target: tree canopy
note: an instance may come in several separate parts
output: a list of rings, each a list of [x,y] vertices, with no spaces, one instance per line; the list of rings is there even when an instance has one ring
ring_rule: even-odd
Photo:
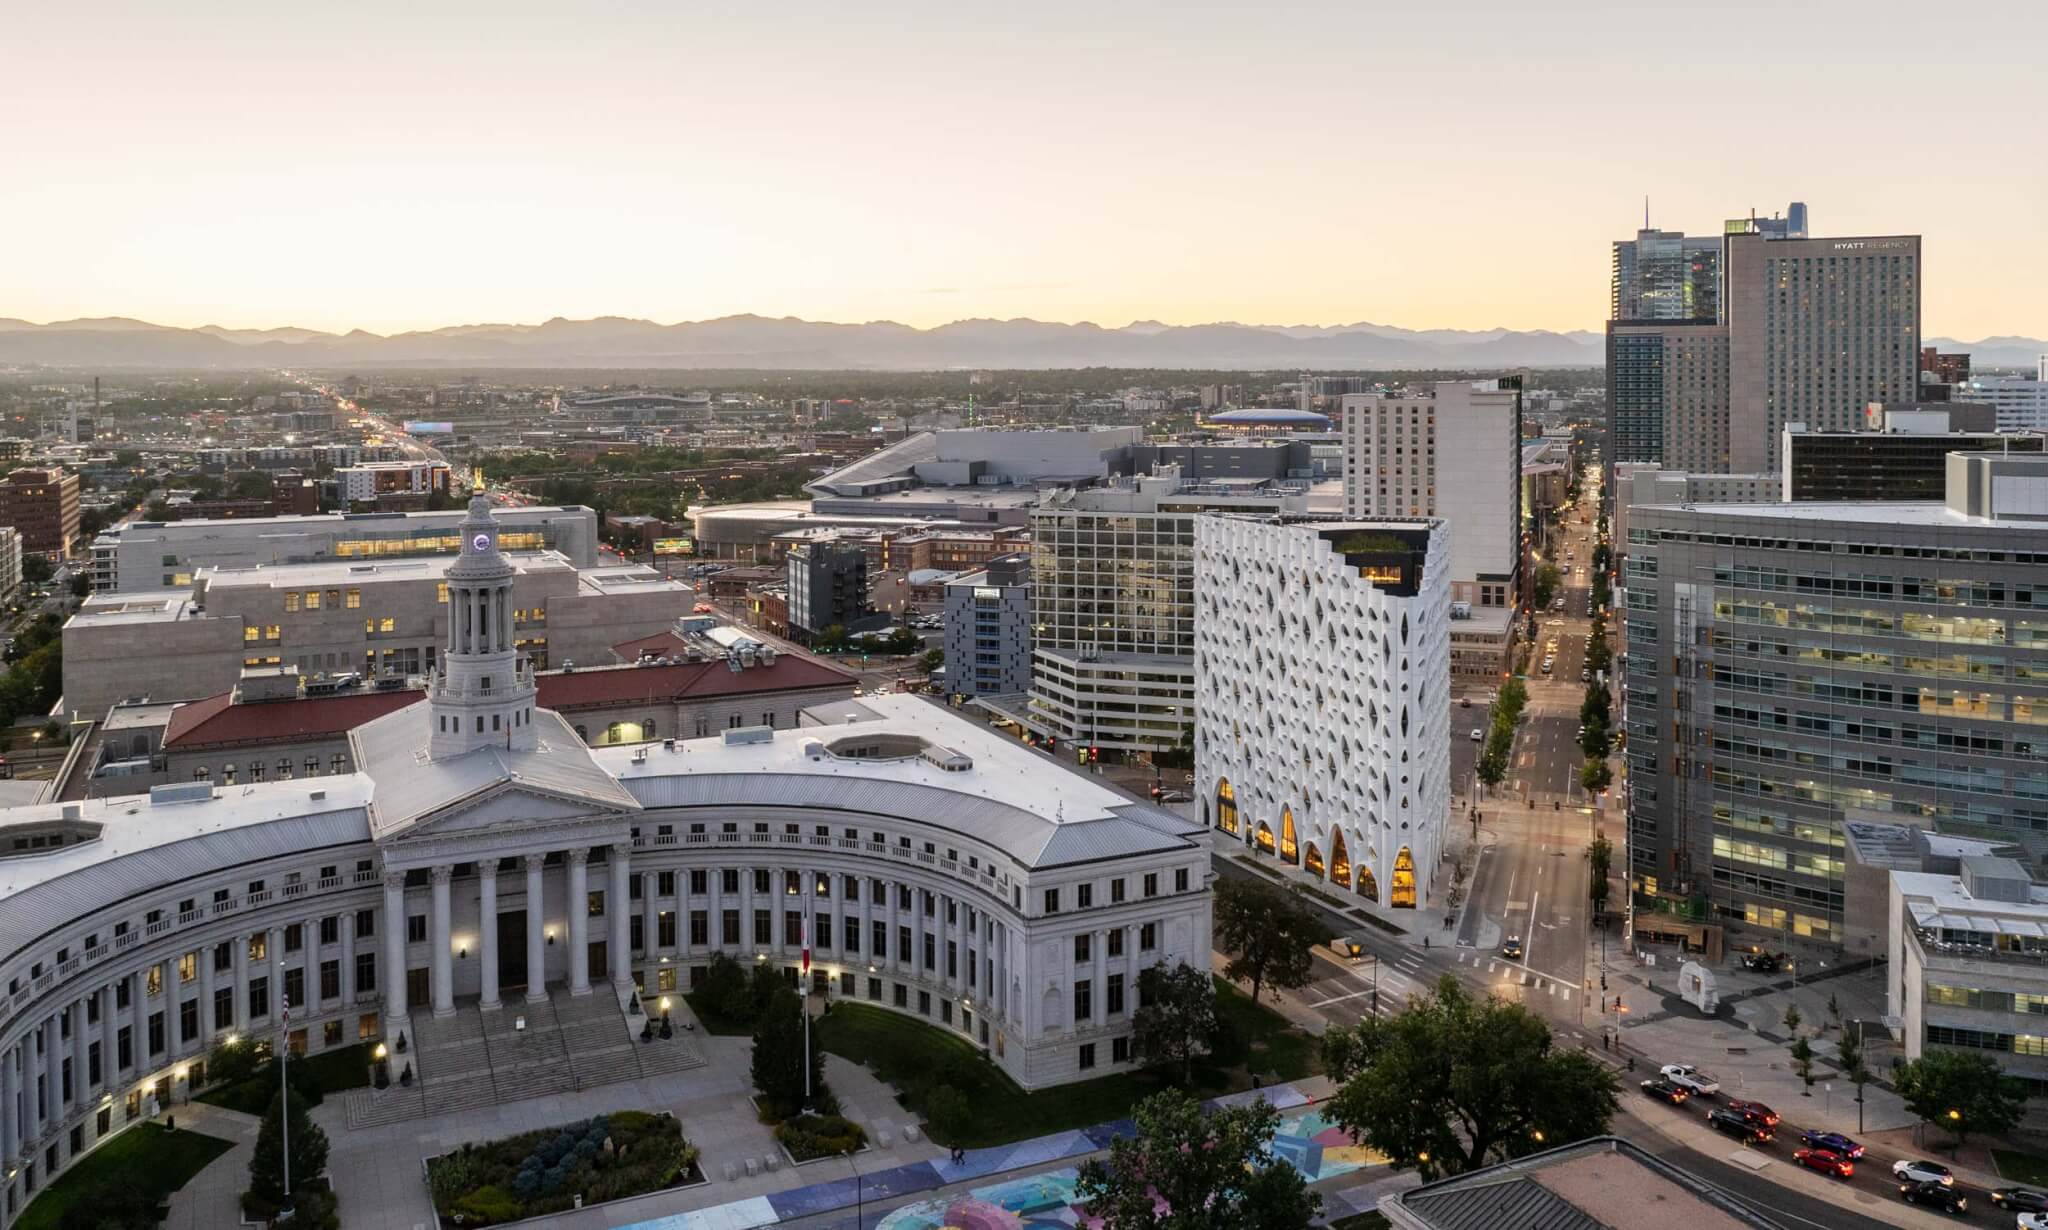
[[[1192,1078],[1192,1062],[1216,1029],[1215,990],[1209,971],[1178,962],[1169,968],[1163,961],[1140,971],[1137,984],[1139,1006],[1133,1015],[1133,1032],[1139,1054],[1150,1064],[1178,1066],[1183,1084]]]
[[[311,1121],[306,1101],[295,1091],[274,1096],[263,1118],[249,1165],[249,1196],[273,1208],[285,1205],[284,1164],[286,1149],[282,1127],[288,1117],[291,1191],[313,1186],[325,1172],[330,1147],[323,1131]]]
[[[1261,882],[1227,878],[1217,881],[1213,897],[1213,927],[1216,945],[1232,957],[1223,971],[1228,978],[1250,980],[1255,1003],[1264,987],[1295,988],[1306,984],[1313,969],[1312,949],[1334,937],[1321,914],[1299,890]]]
[[[1306,1230],[1321,1209],[1321,1196],[1308,1190],[1302,1174],[1273,1155],[1272,1144],[1279,1112],[1263,1100],[1209,1112],[1183,1092],[1171,1088],[1141,1101],[1133,1112],[1136,1136],[1112,1141],[1108,1158],[1083,1163],[1075,1189],[1082,1207],[1108,1230]]]
[[[1477,997],[1448,974],[1427,994],[1413,999],[1402,1013],[1324,1034],[1325,1065],[1341,1086],[1327,1113],[1362,1142],[1387,1155],[1397,1167],[1414,1169],[1427,1181],[1602,1133],[1617,1107],[1615,1076],[1583,1051],[1554,1049],[1549,1026],[1523,1006],[1491,996]]]
[[[1948,1129],[1960,1144],[1971,1131],[2000,1135],[2018,1125],[2026,1103],[2023,1083],[2005,1074],[1991,1057],[1962,1051],[1929,1050],[1919,1058],[1898,1065],[1893,1072],[1894,1087],[1909,1111],[1922,1120]]]

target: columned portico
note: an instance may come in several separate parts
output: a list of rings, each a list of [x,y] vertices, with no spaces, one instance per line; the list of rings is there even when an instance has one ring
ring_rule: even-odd
[[[481,969],[481,1005],[485,1010],[501,1007],[498,967],[499,955],[497,892],[498,859],[492,858],[479,864],[479,913]]]
[[[578,847],[568,851],[568,878],[567,901],[570,989],[571,995],[587,995],[590,991],[589,975],[588,928],[589,907],[587,877],[588,848]]]
[[[631,845],[628,841],[610,845],[608,852],[610,883],[606,906],[610,929],[610,939],[607,951],[610,967],[609,976],[618,989],[623,990],[631,980],[629,878]]]
[[[433,1008],[436,1017],[452,1016],[455,1010],[452,959],[452,926],[451,887],[453,868],[447,864],[431,868],[432,899],[431,956]]]
[[[406,931],[407,921],[404,900],[405,874],[401,871],[386,872],[384,881],[385,980],[387,1014],[394,1019],[404,1018],[408,1014],[407,993]]]
[[[526,882],[527,1003],[537,1003],[546,1000],[545,919],[543,880],[546,856],[542,854],[527,854],[523,859]]]

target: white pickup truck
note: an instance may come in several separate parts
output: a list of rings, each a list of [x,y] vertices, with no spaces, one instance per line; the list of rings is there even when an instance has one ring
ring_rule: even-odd
[[[1697,1096],[1710,1096],[1718,1093],[1720,1086],[1718,1081],[1691,1064],[1666,1064],[1659,1070],[1665,1079]]]

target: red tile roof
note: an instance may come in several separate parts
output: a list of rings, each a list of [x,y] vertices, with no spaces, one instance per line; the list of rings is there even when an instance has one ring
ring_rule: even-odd
[[[339,735],[375,718],[425,699],[424,691],[404,690],[233,704],[230,692],[181,705],[171,712],[164,739],[165,747],[187,748],[214,745],[297,741],[315,737]]]
[[[545,708],[561,711],[634,702],[669,702],[832,687],[854,688],[855,677],[833,666],[796,655],[783,654],[771,665],[758,665],[733,672],[723,660],[678,663],[664,666],[625,666],[538,675],[538,703]]]

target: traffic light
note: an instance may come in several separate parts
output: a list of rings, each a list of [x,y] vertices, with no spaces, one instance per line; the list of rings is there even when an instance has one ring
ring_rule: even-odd
[[[1090,746],[1088,750],[1088,755],[1087,759],[1091,763],[1097,762],[1099,758],[1099,748],[1095,746]]]
[[[1046,748],[1049,753],[1056,753],[1058,749],[1057,737],[1048,737],[1046,743]]]
[[[1077,764],[1084,766],[1089,763],[1088,749],[1078,747],[1075,749],[1077,758]]]

